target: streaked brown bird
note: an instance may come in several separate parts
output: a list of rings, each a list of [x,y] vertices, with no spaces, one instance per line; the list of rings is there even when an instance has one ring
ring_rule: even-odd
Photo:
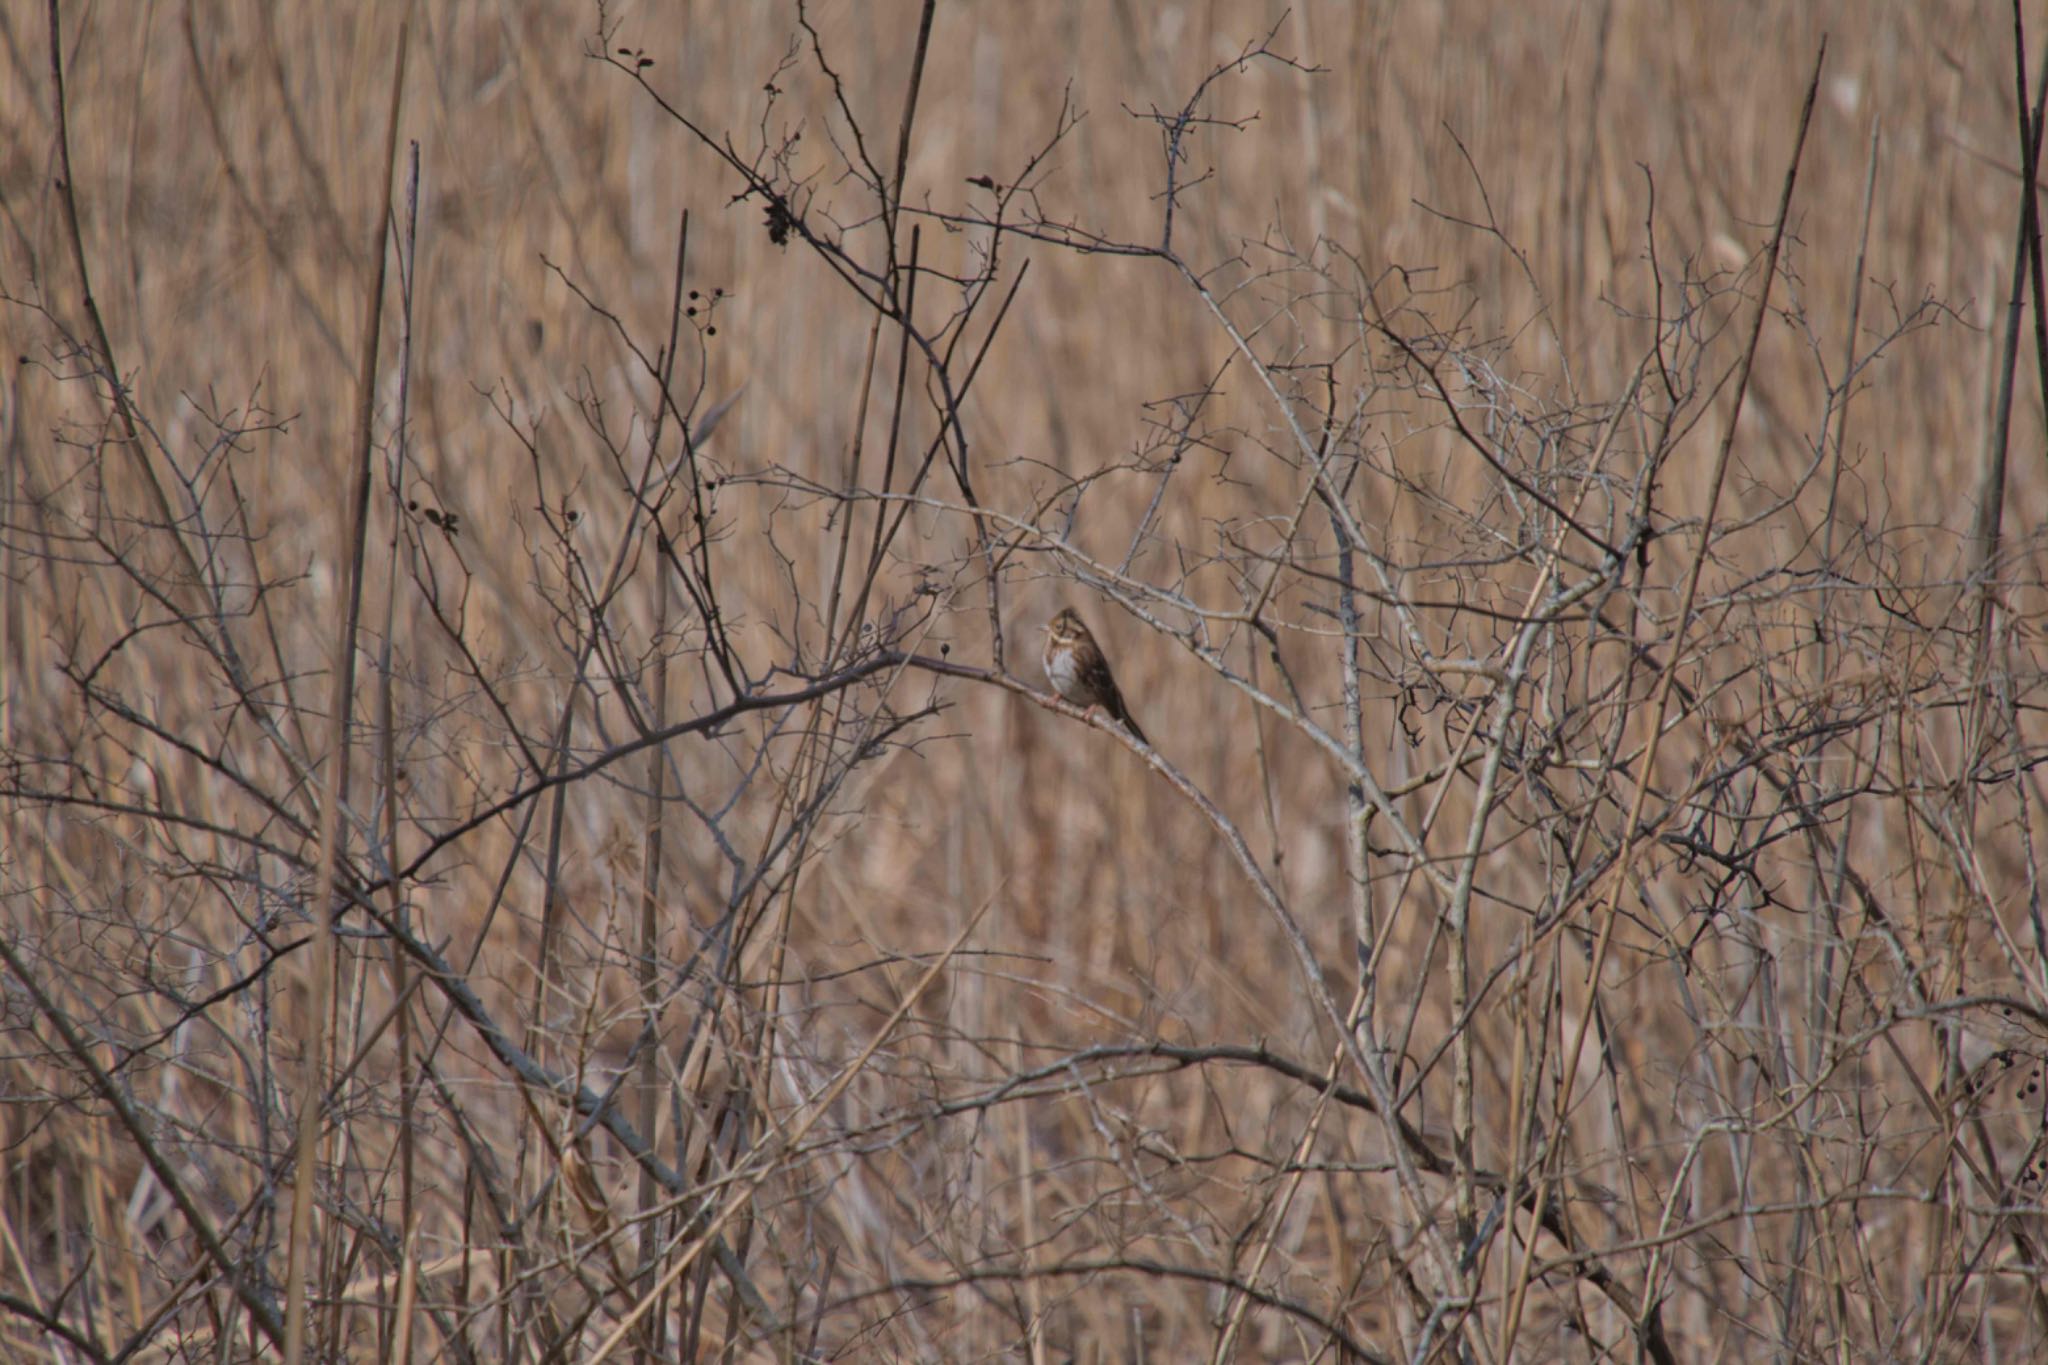
[[[1149,745],[1149,741],[1128,710],[1104,654],[1075,610],[1063,609],[1047,624],[1042,662],[1048,681],[1063,699],[1085,708],[1101,707],[1113,719],[1124,725],[1136,738]]]

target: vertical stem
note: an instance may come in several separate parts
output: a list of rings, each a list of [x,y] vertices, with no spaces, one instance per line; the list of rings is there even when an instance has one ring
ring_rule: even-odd
[[[900,209],[903,187],[906,180],[914,121],[936,8],[937,0],[924,0],[900,124],[893,184],[885,195],[884,209],[888,219],[888,239],[893,270],[895,260],[897,215]]]
[[[286,1365],[300,1365],[305,1357],[308,1286],[312,1258],[312,1199],[319,1172],[324,1067],[336,956],[333,917],[333,889],[345,835],[339,814],[347,798],[349,726],[354,690],[356,631],[360,610],[375,408],[375,390],[399,117],[410,28],[410,14],[402,18],[390,89],[379,212],[373,234],[372,278],[364,300],[364,324],[358,360],[354,465],[340,552],[347,569],[348,601],[334,644],[317,869],[309,893],[315,932],[309,1035],[304,1041],[296,1161],[290,1223],[284,1358]]]
[[[641,919],[636,972],[649,1040],[641,1058],[639,1130],[651,1147],[655,1144],[663,1089],[660,1071],[660,987],[657,969],[660,947],[658,890],[661,876],[664,792],[667,754],[664,745],[649,749],[641,895]],[[669,560],[665,552],[655,557],[656,597],[654,627],[657,649],[650,720],[657,731],[667,725],[669,651],[658,642],[670,623]],[[643,1218],[640,1247],[642,1293],[651,1281],[663,1221],[650,1216],[661,1195],[652,1171],[643,1166],[640,1173],[638,1211]],[[663,1312],[655,1312],[651,1328],[652,1340],[641,1354],[659,1353]]]
[[[386,552],[389,564],[377,692],[380,782],[383,794],[385,862],[393,870],[401,865],[398,843],[399,784],[396,751],[394,637],[404,490],[408,455],[409,371],[412,352],[412,308],[417,261],[417,215],[420,166],[418,141],[411,142],[406,202],[407,214],[400,284],[401,311],[400,372],[396,450],[391,476],[392,513]],[[410,1278],[416,1268],[415,1239],[418,1231],[415,1112],[417,1078],[414,1073],[409,964],[404,948],[395,938],[390,945],[390,969],[393,999],[397,1004],[396,1045],[398,1056],[401,1280],[393,1323],[392,1358],[396,1365],[409,1365],[412,1347],[411,1305],[416,1298]],[[410,927],[403,883],[394,876],[385,894],[387,912],[395,923]]]

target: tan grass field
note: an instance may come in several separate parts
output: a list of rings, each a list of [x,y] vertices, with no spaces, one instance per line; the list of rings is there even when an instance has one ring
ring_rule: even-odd
[[[28,1360],[2023,1360],[2048,1358],[2048,936],[2039,887],[2047,438],[2032,297],[2008,332],[2024,178],[2010,8],[1952,3],[1595,0],[1270,5],[938,3],[921,63],[916,4],[37,4],[0,0],[0,450],[0,1358]],[[1150,746],[1045,690],[1039,628],[1064,605],[1091,625]],[[347,762],[330,729],[341,639],[354,640]],[[2028,11],[2032,95],[2048,16]]]

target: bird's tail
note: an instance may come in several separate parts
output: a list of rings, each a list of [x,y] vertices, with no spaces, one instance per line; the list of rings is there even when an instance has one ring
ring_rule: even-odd
[[[1150,741],[1130,713],[1128,707],[1119,699],[1119,704],[1116,711],[1115,718],[1127,728],[1142,743],[1150,747]]]

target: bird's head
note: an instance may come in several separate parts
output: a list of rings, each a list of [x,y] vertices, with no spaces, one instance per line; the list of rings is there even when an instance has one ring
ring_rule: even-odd
[[[1086,632],[1077,614],[1072,608],[1063,608],[1046,623],[1045,630],[1048,636],[1055,641],[1070,640]]]

